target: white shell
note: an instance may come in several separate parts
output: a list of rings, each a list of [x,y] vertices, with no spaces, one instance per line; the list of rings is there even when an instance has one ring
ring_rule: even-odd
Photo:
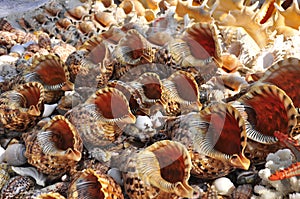
[[[26,149],[25,146],[26,145],[15,143],[17,144],[12,144],[8,146],[3,154],[2,153],[1,160],[2,160],[6,162],[10,165],[13,166],[19,166],[24,164],[27,163],[27,159],[24,154]]]
[[[234,184],[230,181],[231,180],[225,177],[222,177],[217,179],[213,182],[213,184],[215,187],[218,193],[218,194],[223,195],[230,196],[235,188]]]
[[[112,168],[108,170],[107,174],[113,178],[119,185],[123,185],[123,181],[122,179],[120,170],[116,168]]]
[[[22,45],[17,44],[13,46],[10,50],[10,52],[14,52],[20,54],[18,55],[22,55],[24,53],[25,49]]]
[[[24,176],[29,176],[35,179],[35,180],[38,185],[45,186],[46,180],[47,180],[47,176],[42,173],[38,172],[36,168],[32,167],[16,167],[12,166],[12,170],[18,174]]]
[[[153,115],[150,116],[152,117],[150,117],[152,121],[153,127],[156,128],[161,127],[163,124],[164,123],[160,120],[164,117],[163,114],[159,111],[157,112]]]
[[[42,117],[44,118],[45,117],[49,117],[53,112],[57,106],[57,103],[53,104],[44,104],[44,111]]]
[[[153,130],[153,127],[151,119],[147,116],[140,116],[140,115],[136,117],[136,121],[135,125],[138,129],[142,130],[151,131]]]

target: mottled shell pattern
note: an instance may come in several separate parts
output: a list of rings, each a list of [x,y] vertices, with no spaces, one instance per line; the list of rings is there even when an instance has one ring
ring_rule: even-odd
[[[85,169],[85,170],[78,172],[75,177],[71,182],[68,189],[68,197],[66,198],[73,199],[95,198],[112,199],[122,199],[124,198],[120,185],[118,184],[109,176],[100,172],[101,171],[90,169]]]
[[[190,176],[190,171],[192,167],[190,155],[185,147],[180,142],[164,140],[165,141],[159,141],[138,152],[131,153],[127,159],[125,164],[120,167],[123,174],[124,186],[126,192],[131,199],[153,198],[167,198],[192,197],[194,191],[192,187],[187,183]]]
[[[10,130],[14,130],[23,131],[33,126],[37,120],[43,112],[44,108],[44,101],[45,93],[44,88],[41,83],[35,82],[31,82],[19,85],[13,90],[2,93],[0,97],[0,120],[2,125],[6,128]]]
[[[51,175],[61,175],[74,167],[78,161],[80,161],[82,154],[81,154],[83,147],[80,135],[78,133],[76,128],[64,116],[58,115],[50,120],[41,130],[35,130],[22,135],[25,142],[26,148],[25,156],[28,158],[28,163],[34,166],[43,173]]]
[[[175,121],[171,120],[167,121],[165,128],[166,133],[170,136],[172,140],[179,141],[187,147],[191,155],[193,165],[192,174],[198,177],[205,178],[214,178],[218,176],[224,176],[230,172],[235,168],[248,169],[251,161],[245,157],[244,152],[246,145],[247,138],[244,121],[237,110],[230,105],[222,104],[214,104],[204,109],[198,113],[191,113],[178,117]],[[228,142],[232,143],[228,148]]]
[[[236,108],[240,111],[241,115],[245,120],[247,136],[248,138],[246,152],[253,161],[263,161],[270,152],[275,152],[280,146],[277,144],[278,140],[274,136],[274,131],[279,131],[289,135],[296,124],[296,118],[297,112],[290,97],[282,90],[275,85],[263,84],[256,84],[250,88],[250,90],[236,101],[231,103]],[[260,105],[267,101],[268,103],[263,106]]]
[[[24,73],[24,77],[26,82],[30,82],[35,81],[40,82],[44,86],[45,92],[45,103],[53,103],[57,102],[59,98],[63,95],[64,91],[73,90],[74,85],[70,81],[69,72],[67,67],[64,62],[61,61],[59,57],[53,54],[48,54],[48,55],[36,57],[33,61],[32,65]]]

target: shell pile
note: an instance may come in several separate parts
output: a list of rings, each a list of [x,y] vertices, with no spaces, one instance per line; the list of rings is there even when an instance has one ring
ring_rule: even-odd
[[[0,198],[65,198],[72,199],[95,198],[134,199],[157,198],[250,198],[253,194],[253,187],[261,182],[256,171],[262,168],[268,154],[284,148],[273,133],[280,132],[296,141],[299,137],[298,133],[300,100],[299,94],[300,82],[300,10],[297,0],[268,0],[262,1],[240,0],[124,0],[120,1],[106,0],[51,0],[37,8],[23,13],[15,13],[0,19],[0,145]],[[229,184],[220,187],[220,182]]]

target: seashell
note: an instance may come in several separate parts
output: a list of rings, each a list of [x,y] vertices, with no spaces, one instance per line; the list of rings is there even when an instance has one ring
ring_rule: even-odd
[[[250,160],[245,157],[244,152],[246,146],[247,140],[244,120],[237,110],[228,104],[217,103],[207,107],[198,113],[192,113],[178,117],[177,119],[171,119],[167,121],[164,130],[172,140],[182,142],[190,151],[193,167],[191,172],[194,177],[201,178],[216,178],[224,176],[236,168],[247,170],[250,164]],[[229,141],[231,143],[229,148],[228,145]]]
[[[38,37],[38,44],[40,48],[43,48],[49,51],[52,49],[51,40],[48,34],[44,32],[40,32],[42,33],[37,33]]]
[[[186,72],[182,71],[177,71],[168,78],[161,81],[165,90],[163,98],[165,102],[166,106],[166,112],[171,115],[185,114],[191,111],[201,111],[202,105],[199,100],[199,91],[197,83],[192,75]]]
[[[96,31],[96,27],[94,23],[91,21],[84,21],[80,23],[78,23],[77,28],[77,29],[85,35],[92,34]]]
[[[78,6],[75,7],[70,9],[69,8],[65,14],[65,17],[68,17],[74,20],[78,20],[78,21],[82,19],[86,16],[88,16],[89,12],[87,4]]]
[[[24,164],[27,163],[27,159],[24,154],[26,149],[25,150],[25,146],[23,144],[19,144],[18,143],[9,145],[8,146],[5,151],[4,154],[1,155],[0,159],[4,161],[8,164],[14,166],[19,166]]]
[[[121,187],[123,184],[123,182],[120,170],[119,170],[116,168],[112,168],[108,170],[107,173],[109,176],[113,178],[115,182],[117,182]]]
[[[11,47],[10,52],[10,53],[14,52],[12,53],[18,53],[20,56],[24,53],[25,49],[22,45],[15,45]]]
[[[0,95],[0,118],[1,122],[5,128],[12,130],[23,131],[33,126],[43,111],[44,105],[44,88],[40,83],[36,82],[30,82],[18,86],[13,89],[15,90],[5,92]]]
[[[63,5],[58,2],[54,1],[55,2],[50,2],[45,5],[45,11],[51,15],[54,16],[58,15],[59,12],[63,11],[64,7],[63,9]]]
[[[39,195],[36,197],[33,198],[35,199],[64,199],[66,198],[59,193],[53,192],[49,192],[47,193],[43,193]]]
[[[56,108],[57,107],[57,103],[53,104],[48,105],[50,104],[44,104],[44,111],[42,116],[43,118],[48,117],[51,115]]]
[[[74,85],[70,80],[69,73],[67,67],[61,60],[59,57],[53,54],[49,54],[44,56],[44,55],[34,58],[33,62],[30,68],[25,72],[24,77],[26,82],[36,81],[42,83],[44,87],[45,91],[45,103],[53,103],[57,101],[62,96],[64,91],[73,90]]]
[[[248,199],[252,196],[253,192],[253,187],[249,184],[244,184],[239,186],[233,191],[232,196],[233,199]]]
[[[248,140],[247,143],[246,154],[254,161],[264,161],[268,153],[277,151],[279,146],[277,138],[274,137],[274,132],[279,131],[285,134],[291,133],[296,123],[296,117],[297,113],[292,101],[288,95],[281,89],[274,85],[263,84],[259,84],[251,87],[249,91],[238,99],[237,102],[232,102],[231,104],[240,111],[241,114],[245,121]],[[260,105],[264,103],[264,107]]]
[[[145,9],[142,3],[137,0],[125,0],[118,6],[123,9],[126,14],[128,14],[132,12],[136,12],[137,16],[144,16],[145,12]]]
[[[63,62],[65,62],[70,54],[74,52],[75,50],[76,52],[76,48],[69,44],[63,43],[64,44],[57,45],[53,47],[53,53],[58,55]]]
[[[218,194],[223,195],[230,196],[234,190],[235,188],[234,184],[229,180],[231,179],[224,177],[220,177],[222,178],[216,178],[218,179],[214,180],[212,184],[215,188],[218,193]]]
[[[5,185],[6,184],[7,184],[10,178],[10,175],[6,168],[2,168],[1,166],[0,171],[0,190],[2,190],[2,189]]]
[[[81,152],[83,147],[81,139],[75,127],[64,117],[60,115],[57,115],[50,120],[40,131],[36,131],[25,134],[23,134],[24,142],[25,140],[26,150],[25,155],[28,159],[28,163],[36,167],[40,172],[51,175],[61,175],[73,168],[76,164],[81,158]]]
[[[108,30],[102,33],[101,36],[103,38],[107,41],[114,44],[118,44],[118,43],[126,34],[125,32],[115,26],[111,26]]]
[[[133,29],[128,31],[125,37],[120,40],[115,50],[114,55],[118,61],[122,64],[127,65],[132,65],[134,66],[147,63],[151,63],[154,59],[154,57],[155,51],[150,43],[139,32]]]
[[[144,16],[147,21],[148,22],[149,22],[153,21],[156,17],[154,12],[152,12],[154,11],[150,9],[146,9],[145,12],[145,16]]]
[[[94,16],[97,22],[101,24],[100,25],[104,27],[108,27],[114,24],[117,24],[117,20],[116,22],[114,15],[113,14],[108,12],[103,12],[100,11],[96,12]]]
[[[298,80],[297,75],[299,73],[300,69],[300,60],[296,58],[289,58],[284,60],[280,61],[273,65],[265,72],[263,76],[259,81],[260,82],[266,83],[273,84],[282,89],[291,99],[296,107],[300,107],[300,96],[296,93],[298,87],[300,83]],[[281,78],[284,77],[286,78]]]
[[[69,111],[66,115],[70,118],[70,120],[76,127],[83,141],[84,146],[88,149],[91,154],[92,149],[99,148],[105,155],[101,161],[107,162],[110,158],[105,157],[110,155],[106,154],[106,150],[110,153],[108,148],[114,146],[113,142],[119,137],[122,132],[122,129],[128,124],[135,123],[136,119],[134,115],[131,112],[129,107],[128,102],[125,97],[121,92],[116,89],[112,88],[104,88],[97,91],[82,105]]]
[[[206,3],[202,1],[202,5],[194,6],[190,4],[190,1],[177,0],[176,8],[175,13],[180,17],[184,17],[187,13],[190,18],[195,19],[196,22],[211,22],[213,19],[210,11],[204,9]]]
[[[68,190],[68,198],[78,199],[89,198],[95,198],[100,197],[104,199],[109,199],[107,198],[116,199],[123,199],[124,197],[121,188],[111,177],[96,170],[90,169],[85,169],[77,174],[70,184]]]
[[[194,190],[188,183],[191,167],[191,160],[188,151],[183,145],[178,142],[166,140],[155,142],[155,143],[137,153],[133,153],[127,160],[126,164],[124,164],[125,169],[120,169],[123,173],[124,189],[131,199],[145,198],[176,198],[183,197],[190,198],[193,194]]]
[[[24,194],[30,190],[31,189],[33,189],[34,183],[34,181],[30,178],[26,176],[16,176],[12,178],[7,182],[7,183],[2,189],[1,191],[0,198],[15,199],[19,199],[23,198]]]
[[[45,186],[47,178],[46,175],[43,174],[37,171],[36,168],[32,167],[18,167],[12,166],[12,170],[16,173],[22,176],[28,176],[33,178],[34,179],[35,179],[36,184],[40,185],[41,186]]]

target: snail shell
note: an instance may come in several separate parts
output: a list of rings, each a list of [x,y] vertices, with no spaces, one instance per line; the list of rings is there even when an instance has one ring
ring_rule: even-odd
[[[24,164],[27,163],[27,159],[24,154],[26,149],[24,144],[12,144],[7,147],[4,153],[1,158],[2,159],[7,163],[12,166],[19,166]]]

